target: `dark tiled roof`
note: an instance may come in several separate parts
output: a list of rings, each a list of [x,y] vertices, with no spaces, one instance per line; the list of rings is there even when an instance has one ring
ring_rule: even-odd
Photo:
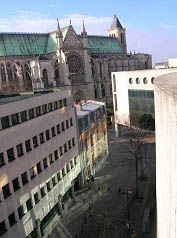
[[[115,14],[110,28],[111,29],[119,28],[123,29],[123,28],[119,20]]]

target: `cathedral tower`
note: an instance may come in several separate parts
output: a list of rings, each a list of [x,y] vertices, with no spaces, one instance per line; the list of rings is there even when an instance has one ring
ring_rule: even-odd
[[[126,32],[125,28],[123,28],[119,20],[115,14],[114,15],[113,19],[110,29],[108,29],[108,35],[111,37],[115,37],[119,39],[117,40],[119,40],[121,44],[123,49],[124,49],[124,53],[127,53],[126,37]]]

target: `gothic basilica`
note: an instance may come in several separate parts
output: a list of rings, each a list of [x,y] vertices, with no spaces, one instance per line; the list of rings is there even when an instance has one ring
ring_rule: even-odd
[[[104,101],[108,104],[112,104],[111,72],[120,71],[125,71],[143,69],[147,69],[152,67],[152,60],[151,55],[139,53],[137,54],[127,53],[126,34],[125,30],[116,16],[114,15],[112,23],[107,33],[107,36],[88,35],[84,25],[81,34],[76,33],[71,23],[66,27],[61,30],[58,22],[56,31],[49,33],[0,33],[0,95],[17,94],[32,91],[44,91],[53,88],[60,88],[66,86],[71,86],[73,96],[75,100],[80,100],[94,99]]]

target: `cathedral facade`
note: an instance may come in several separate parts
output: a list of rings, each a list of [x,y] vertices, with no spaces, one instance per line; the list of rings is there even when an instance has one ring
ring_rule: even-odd
[[[0,33],[0,95],[19,94],[20,92],[37,91],[42,91],[47,90],[53,87],[62,87],[68,85],[72,86],[72,93],[75,100],[81,100],[94,99],[104,101],[108,104],[112,104],[112,95],[111,72],[120,71],[126,71],[152,68],[152,60],[151,55],[139,53],[137,54],[127,53],[126,34],[125,30],[116,16],[114,15],[112,23],[110,28],[107,32],[107,36],[96,36],[87,34],[84,24],[81,34],[76,33],[71,23],[68,27],[61,29],[58,22],[56,31],[49,33]]]

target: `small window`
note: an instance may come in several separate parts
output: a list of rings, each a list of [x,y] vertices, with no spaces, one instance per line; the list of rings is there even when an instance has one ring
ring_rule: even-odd
[[[70,139],[68,142],[68,148],[71,149],[72,148],[71,141]]]
[[[47,182],[47,191],[49,192],[51,189],[50,182],[51,181]]]
[[[36,112],[36,117],[37,117],[41,115],[41,107],[39,106],[35,108]]]
[[[9,184],[6,184],[6,185],[2,187],[2,191],[5,199],[11,195],[10,191]]]
[[[26,202],[27,211],[29,211],[33,208],[31,199],[28,199]]]
[[[51,165],[54,161],[54,159],[52,153],[49,155],[49,162]]]
[[[56,184],[56,180],[54,176],[52,179],[53,188]]]
[[[37,170],[37,172],[38,174],[42,172],[41,163],[39,161],[36,166]]]
[[[154,79],[156,78],[152,77],[151,79],[151,83],[154,84]]]
[[[34,200],[35,204],[36,204],[40,201],[39,196],[37,191],[34,195]]]
[[[43,166],[45,170],[48,166],[47,158],[44,158],[43,161]]]
[[[27,120],[27,111],[22,111],[21,113],[20,111],[21,121],[22,122],[28,121]]]
[[[46,195],[45,190],[45,188],[43,187],[41,187],[40,192],[41,192],[41,196],[42,198]]]
[[[63,168],[62,171],[62,176],[64,177],[66,175],[65,170],[65,168]]]
[[[45,142],[44,137],[44,133],[42,131],[39,135],[40,144],[43,144]]]
[[[64,155],[63,154],[63,149],[61,145],[59,149],[60,153],[60,156]]]
[[[62,131],[66,130],[65,129],[65,127],[64,122],[61,122]]]
[[[67,143],[65,143],[64,146],[64,153],[68,152],[67,151]]]
[[[5,166],[4,157],[3,153],[0,153],[0,166],[1,168],[4,164]]]
[[[19,118],[18,113],[13,114],[11,116],[12,126],[19,124]]]
[[[22,184],[24,185],[28,183],[29,181],[28,182],[27,172],[23,172],[25,173],[21,174]]]
[[[55,127],[52,127],[51,130],[52,137],[55,137],[56,136]]]
[[[15,213],[14,212],[8,216],[9,223],[10,227],[11,227],[17,223],[15,216]]]
[[[18,177],[16,178],[13,180],[12,179],[12,183],[14,191],[15,193],[19,188],[20,190],[20,187]]]
[[[32,108],[28,110],[29,116],[29,118],[30,120],[34,118],[35,117],[34,114],[34,108]]]
[[[24,215],[25,215],[23,206],[21,205],[22,206],[18,207],[18,214],[20,220]]]
[[[57,127],[57,134],[60,134],[61,133],[60,124],[59,124],[55,127]]]
[[[32,138],[33,142],[33,146],[35,149],[38,145],[38,141],[37,136],[35,136]]]
[[[62,100],[59,100],[59,108],[62,108],[63,107],[63,103]]]
[[[67,163],[66,168],[67,174],[70,170],[69,163],[68,165]]]
[[[15,160],[13,148],[11,148],[7,150],[7,155],[9,163],[10,162],[14,160]]]
[[[24,155],[23,151],[23,147],[22,143],[20,144],[19,144],[16,146],[18,158],[19,157],[21,156]]]
[[[140,84],[140,79],[138,78],[136,78],[136,84]]]
[[[143,83],[146,84],[148,83],[148,81],[146,77],[144,78],[143,79]]]
[[[3,222],[0,222],[0,236],[1,236],[7,231],[5,223],[5,221],[1,221]]]
[[[50,136],[50,131],[48,130],[46,130],[46,140],[50,140],[51,139]]]
[[[53,106],[54,106],[54,110],[58,109],[58,102],[56,101],[54,101]]]
[[[9,117],[7,115],[6,117],[2,117],[1,120],[2,129],[5,129],[10,127],[9,121]]]
[[[63,100],[63,105],[66,106],[67,106],[67,101],[65,97]]]
[[[49,113],[50,112],[54,109],[53,108],[52,103],[49,103],[48,106]]]
[[[73,161],[71,159],[70,164],[71,170],[74,166],[73,165]]]
[[[69,127],[69,122],[70,121],[66,120],[66,129],[70,128]]]
[[[57,175],[58,183],[61,179],[61,173],[59,172],[58,171]]]
[[[46,114],[47,112],[47,104],[43,105],[42,106],[42,110],[43,114]]]
[[[70,126],[73,126],[73,120],[74,119],[70,118]]]
[[[74,162],[75,166],[77,163],[77,159],[78,158],[74,157]]]
[[[32,180],[36,175],[36,167],[34,166],[31,168],[30,168],[29,172],[30,170],[30,176]]]
[[[72,141],[72,145],[75,146],[75,138],[73,136]]]
[[[54,153],[54,157],[56,161],[59,157],[58,154],[58,150],[55,150]]]
[[[31,144],[30,140],[26,140],[28,141],[25,141],[25,144],[26,152],[28,152],[32,150],[31,148]]]
[[[133,84],[133,79],[131,78],[129,78],[129,84]]]

